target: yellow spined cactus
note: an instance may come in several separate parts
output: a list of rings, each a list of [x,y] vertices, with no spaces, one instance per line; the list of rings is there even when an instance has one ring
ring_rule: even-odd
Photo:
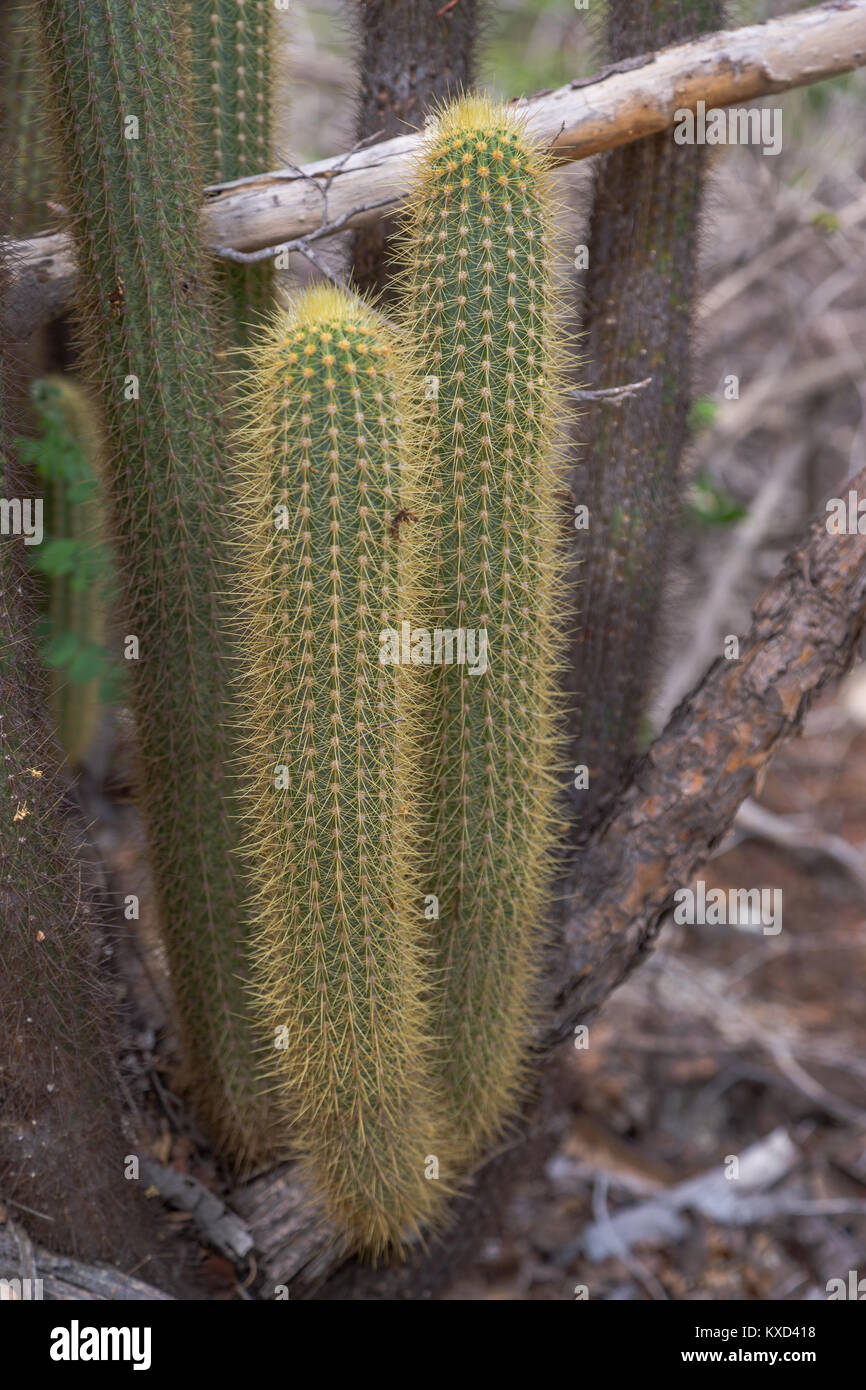
[[[319,286],[305,292],[273,319],[252,348],[237,506],[243,529],[239,573],[245,607],[243,701],[246,712],[246,810],[256,889],[253,997],[272,1057],[272,1081],[287,1140],[350,1246],[374,1256],[397,1247],[436,1218],[453,1160],[435,1056],[419,830],[426,688],[418,672],[381,661],[382,633],[412,615],[423,563],[424,467],[417,420],[422,389],[392,330],[367,303],[340,290]]]
[[[556,732],[557,674],[562,646],[561,523],[556,520],[556,434],[563,345],[558,333],[550,238],[553,221],[547,161],[518,115],[485,97],[469,96],[444,109],[428,127],[412,187],[404,232],[408,335],[417,348],[435,406],[431,418],[434,558],[429,579],[438,627],[465,632],[465,647],[485,659],[434,668],[431,849],[426,891],[439,896],[439,1029],[446,1043],[448,1084],[455,1124],[470,1153],[476,1154],[504,1127],[518,1099],[531,1037],[535,989],[556,833],[553,803],[559,746]]]

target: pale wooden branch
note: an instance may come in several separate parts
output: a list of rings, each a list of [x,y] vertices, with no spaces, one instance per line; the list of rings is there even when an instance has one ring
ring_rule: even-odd
[[[678,109],[694,109],[700,99],[710,108],[750,101],[847,72],[866,64],[866,0],[836,0],[829,4],[755,25],[712,35],[634,59],[541,96],[521,100],[514,105],[559,162],[575,161],[672,127]],[[400,201],[406,194],[421,137],[414,133],[303,166],[258,175],[207,189],[203,215],[205,243],[245,254],[322,234],[322,189],[328,188],[328,226],[332,232],[369,223]],[[18,272],[1,320],[5,337],[21,338],[72,302],[76,266],[67,234],[54,232],[14,244]]]

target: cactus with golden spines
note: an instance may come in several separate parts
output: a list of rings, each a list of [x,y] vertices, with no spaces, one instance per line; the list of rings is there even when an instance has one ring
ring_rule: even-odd
[[[435,556],[429,579],[437,626],[487,632],[487,668],[473,675],[466,664],[433,668],[432,795],[427,891],[440,897],[437,1005],[447,1058],[447,1079],[455,1123],[470,1152],[477,1154],[511,1117],[519,1093],[531,1034],[551,856],[556,834],[553,781],[558,755],[556,734],[559,552],[554,504],[558,372],[554,352],[556,310],[550,247],[552,217],[546,160],[517,116],[484,97],[467,97],[449,106],[427,130],[410,197],[405,236],[408,331],[438,398],[432,419]]]
[[[246,524],[238,574],[247,620],[243,635],[246,801],[255,898],[256,967],[253,982],[262,1032],[271,1048],[271,1084],[288,1143],[350,1247],[376,1256],[436,1220],[455,1163],[436,1055],[431,986],[435,976],[424,910],[419,797],[427,717],[426,687],[416,671],[380,661],[382,633],[416,612],[423,572],[424,474],[416,410],[422,387],[390,327],[365,302],[339,290],[318,285],[278,313],[254,345],[246,378],[246,419],[236,505]]]

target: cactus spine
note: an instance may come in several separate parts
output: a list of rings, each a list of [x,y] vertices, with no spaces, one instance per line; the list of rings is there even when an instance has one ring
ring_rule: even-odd
[[[239,1163],[264,1147],[266,1134],[243,983],[247,970],[246,943],[238,926],[242,899],[236,828],[230,815],[233,757],[229,734],[230,655],[225,595],[228,517],[225,450],[213,347],[218,332],[198,235],[199,176],[184,95],[189,90],[181,35],[173,28],[172,10],[156,0],[39,0],[42,28],[81,280],[80,322],[107,423],[108,485],[127,631],[141,643],[131,682],[141,764],[140,802],[147,823],[190,1085],[203,1121],[225,1154]]]
[[[679,509],[679,480],[691,385],[690,327],[694,294],[705,151],[677,145],[668,131],[609,153],[598,166],[590,238],[584,320],[590,386],[604,388],[652,377],[651,385],[616,406],[591,404],[580,426],[588,445],[574,471],[573,497],[590,508],[589,530],[576,536],[575,557],[580,563],[580,624],[569,665],[569,682],[578,706],[573,762],[589,768],[589,788],[576,793],[576,809],[584,832],[615,789],[636,743],[653,672],[652,653],[671,531]],[[633,4],[609,6],[607,55],[612,63],[722,26],[723,0],[636,0]]]
[[[266,170],[271,166],[272,36],[274,25],[274,0],[188,0],[195,113],[200,137],[202,167],[206,183],[229,181]],[[228,304],[235,343],[241,346],[248,342],[252,320],[270,306],[273,290],[273,265],[267,262],[252,266],[225,264],[218,269],[220,288]]]
[[[358,68],[360,79],[357,132],[359,141],[380,132],[383,140],[420,128],[428,110],[474,85],[480,5],[477,0],[461,0],[457,6],[436,6],[425,0],[358,0],[359,50]],[[395,220],[389,217],[356,231],[353,240],[354,279],[364,292],[383,291],[392,300]]]
[[[325,1204],[352,1247],[376,1256],[436,1217],[451,1154],[430,1059],[432,1023],[426,984],[428,957],[417,851],[417,797],[424,732],[421,693],[411,672],[380,662],[380,633],[411,613],[419,572],[418,522],[423,506],[419,443],[412,415],[420,390],[389,328],[368,305],[344,292],[320,285],[278,315],[252,350],[246,447],[237,505],[251,518],[243,550],[243,590],[249,615],[245,701],[249,722],[246,762],[256,770],[247,790],[250,839],[256,855],[256,990],[263,1027],[274,1049],[271,1069],[288,1132]],[[442,1164],[440,1182],[424,1175],[432,1155]]]
[[[488,633],[487,669],[470,674],[466,665],[433,667],[439,737],[434,755],[428,886],[440,899],[441,1030],[446,1042],[449,1088],[461,1137],[474,1154],[501,1128],[516,1101],[528,1042],[550,851],[553,843],[552,784],[556,756],[555,688],[558,646],[554,617],[554,590],[559,571],[553,507],[556,378],[551,348],[554,307],[549,243],[550,212],[545,161],[513,114],[488,100],[472,97],[457,102],[429,129],[410,199],[406,234],[410,332],[421,347],[425,375],[438,381],[438,408],[434,424],[437,519],[434,604],[439,627]]]

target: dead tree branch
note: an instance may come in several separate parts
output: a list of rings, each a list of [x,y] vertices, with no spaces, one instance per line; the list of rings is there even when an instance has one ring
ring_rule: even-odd
[[[561,163],[581,159],[672,127],[678,109],[695,109],[699,99],[709,108],[746,102],[847,72],[866,63],[866,0],[832,0],[828,4],[760,24],[720,33],[651,53],[544,95],[515,102],[537,135]],[[321,186],[327,184],[330,232],[371,222],[405,197],[421,136],[414,134],[363,147],[299,168],[291,167],[208,188],[203,213],[205,242],[226,251],[250,253],[295,242],[303,255],[308,239],[323,232]],[[18,272],[1,320],[4,336],[20,339],[71,303],[76,269],[67,235],[56,232],[15,243]]]
[[[102,1265],[87,1265],[70,1256],[53,1254],[32,1243],[24,1232],[8,1219],[0,1225],[0,1271],[8,1286],[2,1297],[27,1299],[39,1297],[53,1301],[162,1301],[171,1299],[170,1295],[142,1280]],[[11,1281],[22,1281],[20,1293]],[[35,1281],[41,1281],[41,1289],[37,1292]]]
[[[594,1011],[636,965],[653,940],[667,903],[678,886],[687,885],[707,854],[727,831],[741,803],[756,792],[776,748],[798,731],[817,694],[848,671],[866,623],[866,535],[830,535],[823,516],[814,523],[804,542],[793,552],[754,609],[751,629],[740,645],[739,661],[718,658],[695,690],[676,708],[663,732],[639,764],[631,784],[585,848],[581,852],[563,916],[563,962],[543,1043],[548,1049]],[[849,483],[860,499],[866,498],[866,469]]]

